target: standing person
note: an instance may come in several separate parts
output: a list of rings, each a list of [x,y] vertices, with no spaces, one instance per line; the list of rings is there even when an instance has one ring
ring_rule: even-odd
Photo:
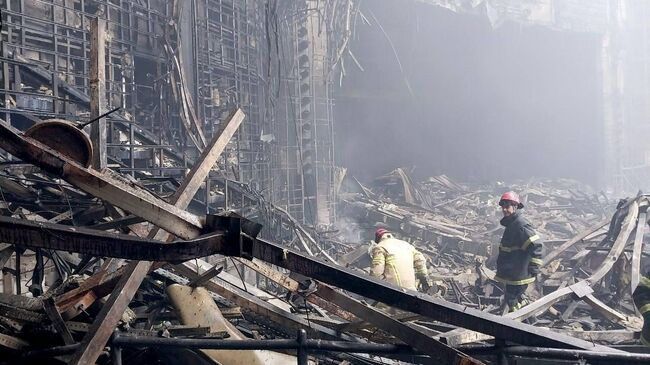
[[[505,192],[499,202],[504,217],[499,221],[505,228],[501,241],[498,254],[496,280],[505,284],[505,300],[510,312],[515,311],[527,304],[524,294],[529,284],[535,282],[540,266],[543,262],[541,258],[542,247],[540,239],[529,222],[523,217],[521,210],[524,206],[515,192]]]
[[[371,276],[380,278],[394,285],[412,290],[417,290],[417,284],[416,279],[418,279],[424,292],[426,292],[429,288],[427,277],[427,270],[425,257],[412,245],[405,241],[394,238],[393,234],[384,228],[378,228],[375,233],[375,241],[377,245],[372,246],[371,251],[372,262],[371,271]]]

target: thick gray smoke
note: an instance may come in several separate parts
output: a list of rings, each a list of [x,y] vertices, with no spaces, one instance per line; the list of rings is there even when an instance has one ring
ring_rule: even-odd
[[[432,6],[411,2],[375,0],[362,3],[361,10],[372,24],[357,21],[355,38],[350,47],[363,67],[363,72],[349,62],[342,87],[336,91],[335,125],[338,163],[349,168],[351,173],[363,179],[387,172],[398,166],[417,166],[416,175],[423,176],[445,173],[465,181],[509,180],[534,176],[575,178],[598,186],[598,173],[603,167],[602,144],[602,83],[599,65],[600,39],[597,35],[557,31],[545,28],[507,23],[494,30],[487,19],[457,14]]]

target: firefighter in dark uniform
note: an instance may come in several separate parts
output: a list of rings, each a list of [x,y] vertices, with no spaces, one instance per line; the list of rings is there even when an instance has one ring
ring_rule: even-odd
[[[642,330],[640,339],[642,344],[650,347],[650,265],[646,265],[644,272],[644,276],[640,278],[638,285],[633,293],[633,300],[639,312],[643,317],[644,323]]]
[[[515,192],[505,192],[499,202],[504,216],[500,222],[505,228],[501,241],[498,254],[496,280],[504,284],[505,288],[505,300],[510,312],[516,311],[527,304],[524,294],[529,284],[535,281],[542,263],[541,255],[542,251],[541,241],[531,225],[522,215],[521,210],[524,206]]]

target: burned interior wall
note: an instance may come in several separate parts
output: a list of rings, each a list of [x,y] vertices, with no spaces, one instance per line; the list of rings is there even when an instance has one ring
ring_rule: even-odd
[[[335,31],[353,2],[201,0],[184,1],[132,0],[107,1],[57,0],[50,2],[1,0],[3,23],[2,77],[0,84],[2,118],[23,130],[39,120],[53,117],[83,121],[89,117],[89,85],[90,19],[97,17],[107,20],[107,65],[106,69],[107,109],[122,108],[108,118],[108,153],[110,167],[134,175],[179,178],[198,155],[198,151],[216,134],[230,110],[240,106],[246,114],[246,119],[218,163],[221,170],[215,178],[242,181],[265,196],[267,200],[287,208],[302,222],[327,225],[334,216],[334,201],[331,184],[333,160],[330,73],[334,53],[340,49]]]
[[[336,96],[336,117],[338,162],[356,174],[370,177],[385,173],[398,166],[419,166],[417,173],[427,176],[445,173],[467,180],[480,181],[546,176],[574,177],[593,184],[599,180],[603,165],[602,90],[600,70],[600,34],[558,31],[506,22],[494,30],[487,18],[461,15],[423,4],[395,4],[389,0],[362,4],[361,10],[369,22],[358,21],[351,48],[364,70],[351,65]]]
[[[304,223],[312,225],[329,225],[335,217],[333,183],[333,165],[334,161],[331,77],[331,73],[339,43],[344,36],[338,29],[347,17],[351,2],[293,1],[278,1],[270,13],[269,26],[274,34],[268,35],[272,42],[270,71],[278,74],[277,82],[269,91],[275,124],[274,169],[273,196],[275,201],[288,208],[289,213]]]
[[[607,112],[605,121],[606,137],[608,183],[619,193],[635,193],[640,189],[646,191],[650,188],[650,149],[647,142],[647,137],[650,132],[650,126],[647,121],[650,114],[650,73],[648,66],[650,59],[650,25],[647,20],[650,13],[650,3],[643,1],[623,1],[612,4],[612,25],[603,38],[602,49],[602,58],[603,74],[606,82],[604,95]]]

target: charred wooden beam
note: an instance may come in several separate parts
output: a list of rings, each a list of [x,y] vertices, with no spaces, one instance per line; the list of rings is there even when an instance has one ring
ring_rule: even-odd
[[[547,265],[560,255],[563,252],[577,243],[581,241],[591,234],[606,226],[610,222],[609,218],[599,222],[591,227],[583,231],[571,239],[567,241],[544,257],[543,267]]]

